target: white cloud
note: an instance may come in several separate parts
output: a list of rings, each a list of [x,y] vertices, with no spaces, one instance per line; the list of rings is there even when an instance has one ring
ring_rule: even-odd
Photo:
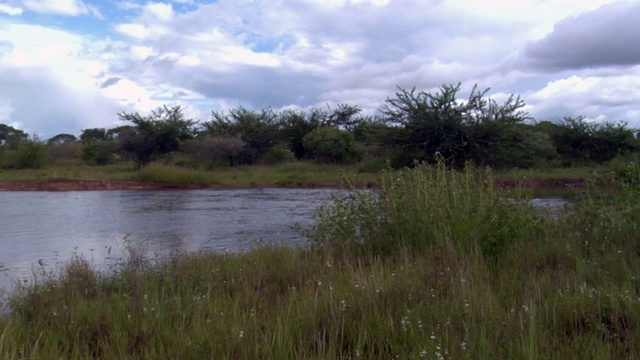
[[[152,18],[156,18],[160,20],[167,21],[172,19],[174,15],[173,9],[171,4],[161,3],[155,3],[151,2],[144,6],[144,14]]]
[[[640,88],[640,77],[615,76],[611,77],[582,77],[573,75],[568,77],[549,82],[541,89],[524,94],[528,104],[528,108],[537,119],[554,121],[567,116],[585,116],[589,119],[603,121],[633,120],[635,126],[640,125],[638,118],[637,104],[640,103],[640,93],[636,90]]]
[[[35,12],[72,16],[87,14],[89,10],[82,0],[23,0],[23,6],[28,9]]]
[[[23,9],[18,7],[11,6],[6,4],[0,4],[0,13],[4,13],[13,16],[20,15],[23,13]]]
[[[115,27],[117,31],[123,34],[134,38],[143,39],[149,36],[149,32],[146,26],[139,24],[129,23],[127,24],[120,24]]]

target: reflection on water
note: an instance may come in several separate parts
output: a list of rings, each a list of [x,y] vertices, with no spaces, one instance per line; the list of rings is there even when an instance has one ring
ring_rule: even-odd
[[[220,251],[243,251],[258,243],[281,243],[294,244],[305,240],[289,227],[296,224],[309,225],[316,207],[331,196],[336,190],[324,189],[245,189],[239,190],[123,191],[41,192],[0,192],[0,264],[10,270],[3,272],[14,278],[30,276],[34,266],[41,258],[47,265],[66,260],[74,253],[93,259],[97,265],[104,265],[106,257],[121,258],[124,248],[124,239],[134,245],[142,245],[151,255],[205,249]],[[0,286],[6,286],[8,281],[4,275],[0,280]]]

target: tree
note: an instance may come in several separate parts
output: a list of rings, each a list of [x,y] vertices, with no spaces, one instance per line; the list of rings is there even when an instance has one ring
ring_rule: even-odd
[[[345,130],[329,127],[322,127],[307,134],[303,140],[306,151],[317,161],[321,163],[338,163],[351,162],[357,160],[358,154],[357,150],[355,146],[353,134]]]
[[[296,159],[300,160],[307,156],[303,141],[303,140],[306,135],[319,127],[320,123],[317,110],[313,110],[308,116],[304,112],[291,110],[285,110],[280,116],[279,124],[281,139],[293,153]]]
[[[228,165],[233,165],[235,159],[242,150],[245,144],[240,138],[235,137],[225,137],[221,136],[217,137],[205,136],[201,136],[194,139],[185,141],[183,148],[185,152],[194,156],[207,164],[207,168],[210,169],[217,163],[222,162],[228,162]]]
[[[10,143],[28,139],[28,134],[20,130],[8,125],[0,124],[0,146],[5,145]]]
[[[193,138],[195,133],[193,127],[195,122],[189,119],[185,119],[180,106],[169,108],[165,106],[154,111],[148,116],[142,116],[137,113],[118,113],[119,118],[133,123],[134,127],[122,129],[117,140],[117,151],[121,156],[134,162],[139,170],[159,156],[179,149],[182,141]]]
[[[128,125],[123,125],[113,128],[109,129],[106,134],[109,139],[116,139],[123,133],[134,129],[134,126]]]
[[[61,133],[49,139],[47,142],[48,145],[59,145],[73,143],[77,142],[78,140],[75,136],[71,134]]]
[[[47,141],[47,149],[48,153],[51,158],[56,160],[65,159],[72,159],[76,157],[82,150],[83,146],[74,135],[70,134],[63,133],[55,136],[51,138]]]
[[[91,128],[87,129],[83,129],[79,139],[85,144],[93,141],[104,141],[109,139],[106,128]]]
[[[1,167],[12,169],[24,169],[41,168],[45,166],[48,161],[48,158],[45,145],[35,137],[32,139],[22,139],[18,141],[11,142],[9,147],[5,150],[0,163]]]
[[[274,146],[278,143],[279,131],[276,112],[269,108],[257,112],[249,110],[243,107],[239,107],[226,113],[213,111],[211,120],[203,124],[206,133],[213,136],[239,137],[245,143],[245,147],[239,156],[242,162],[248,164],[253,164],[257,162]]]
[[[528,114],[520,109],[526,104],[518,97],[511,96],[504,104],[498,104],[493,100],[485,97],[489,89],[479,92],[475,86],[466,101],[457,100],[457,95],[460,90],[460,85],[443,85],[437,93],[400,89],[395,98],[388,98],[382,112],[389,124],[403,128],[395,140],[395,144],[400,150],[400,165],[409,165],[415,161],[435,162],[437,158],[444,158],[448,165],[460,168],[470,161],[480,164],[506,157],[523,138],[517,133],[523,123],[530,118]],[[500,151],[500,157],[492,157],[487,155]],[[496,167],[502,164],[491,164]]]
[[[602,163],[618,156],[630,153],[638,150],[638,141],[634,134],[635,130],[628,128],[626,123],[622,122],[615,123],[609,122],[590,122],[583,116],[567,117],[555,124],[547,122],[543,122],[537,125],[547,132],[557,149],[558,155],[564,159],[564,164],[568,166],[575,162],[583,163],[588,162]]]

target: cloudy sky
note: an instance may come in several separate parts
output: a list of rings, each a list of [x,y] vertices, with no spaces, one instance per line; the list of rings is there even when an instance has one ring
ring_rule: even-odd
[[[84,128],[117,126],[117,113],[125,111],[147,112],[159,106],[181,104],[190,118],[208,121],[210,112],[243,106],[251,109],[322,106],[347,102],[373,114],[398,87],[432,91],[445,84],[462,82],[463,96],[476,84],[500,100],[513,93],[524,98],[529,112],[538,120],[558,120],[565,116],[583,115],[595,121],[627,121],[632,127],[640,125],[640,1],[586,0],[160,0],[156,1],[85,0],[0,0],[0,121],[44,138],[60,133],[79,134]]]

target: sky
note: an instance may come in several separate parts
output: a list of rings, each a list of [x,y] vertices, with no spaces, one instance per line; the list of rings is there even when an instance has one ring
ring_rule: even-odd
[[[252,110],[323,107],[345,103],[358,106],[366,114],[375,114],[400,88],[434,92],[443,84],[461,84],[460,97],[465,98],[476,83],[480,89],[492,88],[488,94],[501,103],[511,94],[519,95],[527,104],[525,109],[537,120],[556,121],[566,116],[584,116],[591,121],[626,121],[631,128],[640,126],[640,1],[617,0],[164,0],[158,1],[84,0],[0,0],[0,121],[45,139],[60,133],[78,134],[85,128],[121,126],[117,113],[138,112],[144,115],[161,106],[181,105],[187,117],[202,121],[210,120],[211,111],[222,111],[243,106]]]

